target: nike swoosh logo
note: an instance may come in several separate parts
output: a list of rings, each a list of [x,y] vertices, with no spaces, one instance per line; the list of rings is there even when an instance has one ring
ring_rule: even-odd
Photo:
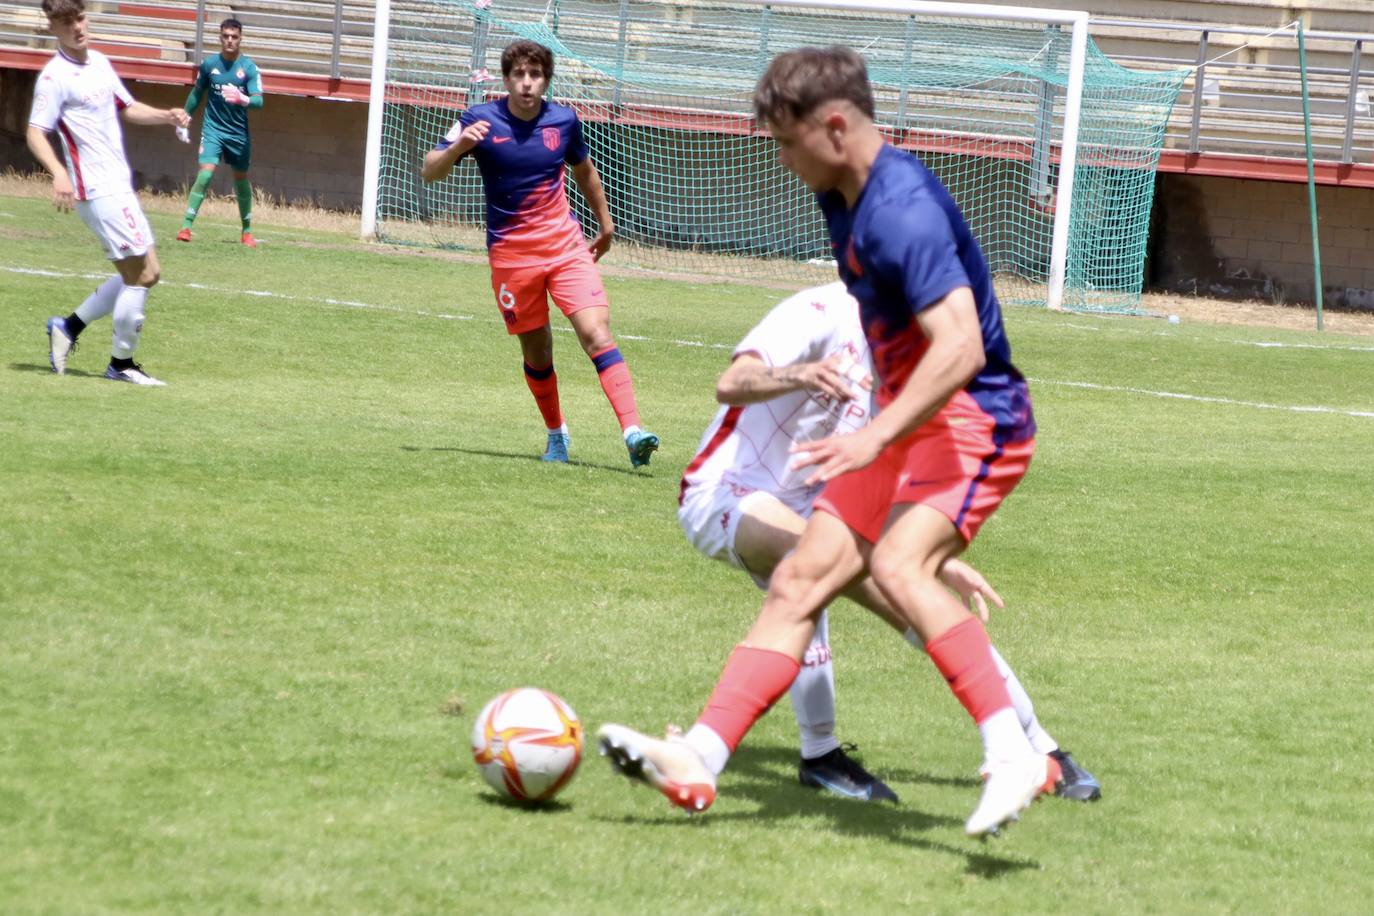
[[[492,142],[497,144],[506,142],[511,141],[512,137],[505,136],[507,137],[494,137]]]

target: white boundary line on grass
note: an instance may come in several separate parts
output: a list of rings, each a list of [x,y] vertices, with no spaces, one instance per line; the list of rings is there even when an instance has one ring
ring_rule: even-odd
[[[1322,406],[1280,405],[1216,397],[1083,382],[1040,379],[1029,379],[1032,383],[1101,391],[1259,409],[1304,413],[1330,414],[1374,419],[1374,411],[1355,410]],[[201,291],[303,302],[314,302],[343,307],[374,310],[448,320],[469,321],[478,320],[476,316],[440,313],[324,297],[297,296],[261,290],[226,289],[198,283],[163,284]],[[109,274],[82,273],[0,265],[0,270],[11,273],[60,279],[104,280]],[[619,339],[647,342],[664,342],[674,346],[726,350],[733,350],[733,345],[676,339],[662,341],[646,336],[621,333],[616,335]],[[1313,345],[1296,345],[1317,349],[1336,349]],[[560,327],[554,329],[571,333],[573,329]],[[1255,342],[1235,341],[1250,344]]]
[[[1282,405],[1176,392],[1159,391],[1123,386],[1115,386],[1084,382],[1037,379],[1027,379],[1034,384],[1052,385],[1098,391],[1117,392],[1168,399],[1174,399],[1245,407],[1254,409],[1277,410],[1290,412],[1332,414],[1363,418],[1374,418],[1374,412],[1321,406]]]

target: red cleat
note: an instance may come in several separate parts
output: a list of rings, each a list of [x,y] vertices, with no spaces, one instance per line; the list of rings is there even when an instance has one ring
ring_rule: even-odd
[[[241,237],[242,244],[250,248],[254,248],[258,247],[258,243],[249,232],[244,232]]]
[[[176,238],[177,241],[189,243],[192,239],[192,231],[188,228],[183,228],[177,233]]]

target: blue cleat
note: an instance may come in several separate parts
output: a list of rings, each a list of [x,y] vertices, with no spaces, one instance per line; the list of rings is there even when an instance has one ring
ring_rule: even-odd
[[[643,431],[637,431],[627,436],[625,440],[632,467],[638,468],[649,465],[652,453],[659,447],[660,440],[657,435]]]
[[[541,459],[545,462],[567,463],[569,459],[570,434],[561,432],[549,432],[546,450]]]
[[[804,786],[822,789],[843,797],[871,801],[888,801],[896,804],[899,800],[894,791],[878,778],[869,773],[856,761],[845,753],[845,749],[841,746],[817,758],[802,760],[799,769],[799,781]],[[857,748],[852,744],[844,746],[852,750]]]
[[[1059,797],[1088,802],[1100,799],[1101,795],[1100,783],[1094,776],[1076,763],[1068,752],[1058,748],[1049,755],[1059,763],[1062,774],[1054,788],[1054,794]]]

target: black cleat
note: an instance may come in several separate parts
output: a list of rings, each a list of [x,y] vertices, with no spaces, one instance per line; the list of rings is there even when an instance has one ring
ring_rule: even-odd
[[[899,802],[898,796],[883,782],[868,772],[856,761],[846,754],[845,750],[858,750],[854,744],[848,744],[815,758],[802,760],[799,767],[799,781],[804,786],[822,789],[844,797],[872,801],[889,801],[895,804]]]
[[[1061,797],[1086,802],[1098,800],[1101,796],[1101,786],[1097,779],[1074,761],[1070,754],[1062,749],[1057,749],[1049,755],[1059,763],[1062,771],[1061,779],[1055,784],[1054,795]]]

